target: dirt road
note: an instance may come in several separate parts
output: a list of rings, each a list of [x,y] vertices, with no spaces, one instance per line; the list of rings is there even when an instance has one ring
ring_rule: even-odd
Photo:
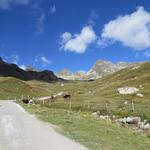
[[[17,104],[12,101],[0,101],[0,150],[87,150],[86,148],[77,143],[61,135],[54,130],[51,126],[46,123],[42,122],[32,115],[26,112],[21,106]]]

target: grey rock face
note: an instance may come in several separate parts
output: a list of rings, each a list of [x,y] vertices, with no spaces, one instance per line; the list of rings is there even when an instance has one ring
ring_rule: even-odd
[[[89,71],[85,72],[84,71],[76,72],[74,73],[67,69],[65,69],[55,74],[59,77],[70,80],[87,80],[94,79],[94,80],[102,77],[115,72],[125,68],[131,66],[131,64],[126,62],[119,62],[115,64],[109,61],[102,60],[98,60],[95,64]]]

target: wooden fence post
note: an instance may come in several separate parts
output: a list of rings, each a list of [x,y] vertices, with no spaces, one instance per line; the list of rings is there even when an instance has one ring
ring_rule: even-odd
[[[108,111],[108,104],[106,102],[105,106],[107,113]]]
[[[134,113],[135,109],[135,108],[133,100],[132,101],[132,110]]]

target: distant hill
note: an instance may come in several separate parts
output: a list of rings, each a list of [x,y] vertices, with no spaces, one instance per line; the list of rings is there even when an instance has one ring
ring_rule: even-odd
[[[24,70],[20,68],[15,64],[9,64],[6,62],[1,59],[3,58],[0,58],[0,76],[5,77],[13,77],[23,80],[27,81],[32,80],[39,80],[49,82],[58,81],[59,79],[60,78],[56,77],[52,71],[45,70],[43,71],[28,70]]]
[[[59,77],[70,80],[85,80],[94,79],[94,80],[105,76],[120,70],[130,66],[133,65],[133,64],[125,62],[119,62],[115,64],[109,61],[102,60],[98,60],[89,71],[86,72],[82,71],[76,72],[74,73],[67,69],[63,69],[63,70],[55,74]]]

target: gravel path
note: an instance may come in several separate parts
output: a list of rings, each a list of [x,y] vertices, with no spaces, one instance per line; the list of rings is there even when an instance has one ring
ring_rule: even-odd
[[[87,150],[86,148],[79,144],[61,135],[54,130],[51,126],[46,123],[42,122],[32,115],[26,112],[21,106],[17,104],[12,101],[0,101],[0,150]]]

